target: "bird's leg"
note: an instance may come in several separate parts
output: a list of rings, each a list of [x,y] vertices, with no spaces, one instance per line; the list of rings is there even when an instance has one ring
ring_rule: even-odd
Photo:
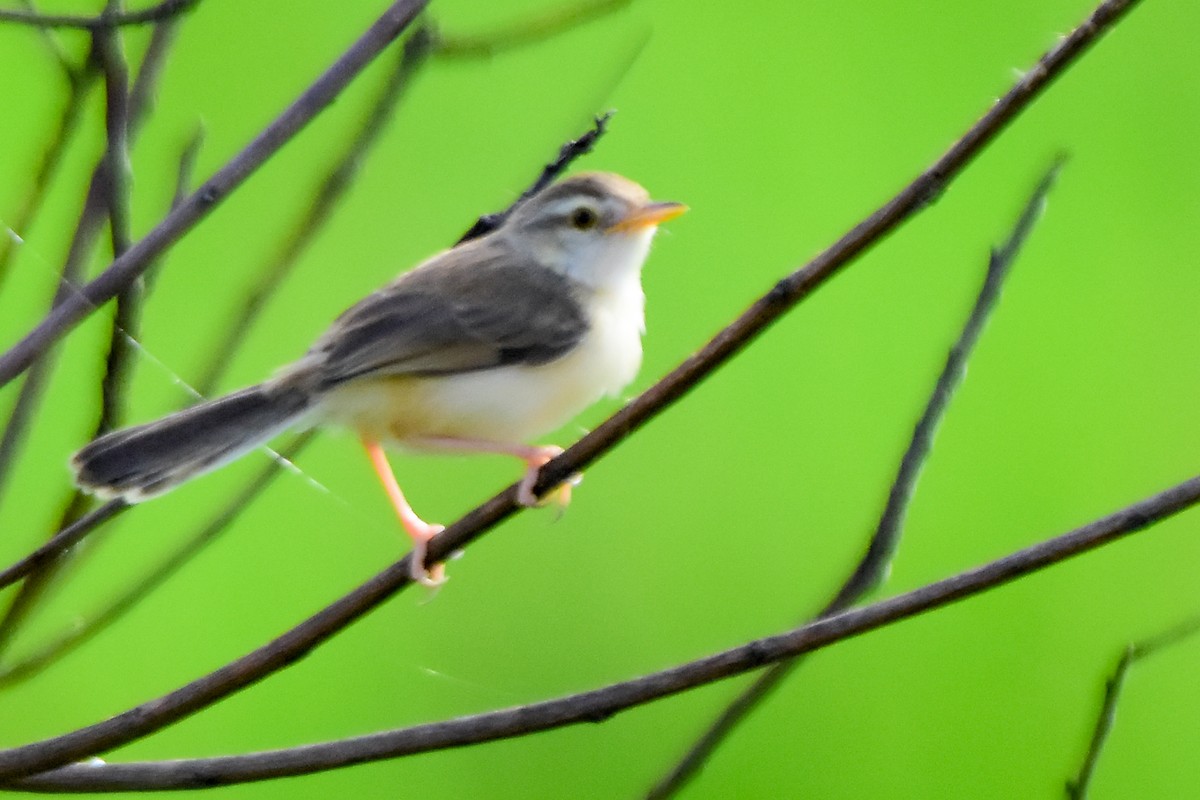
[[[483,452],[510,455],[523,460],[528,467],[518,486],[518,501],[522,506],[531,507],[541,504],[533,491],[541,468],[548,462],[563,452],[562,448],[553,445],[545,446],[513,444],[483,440],[446,437],[423,437],[410,443],[415,445],[438,450],[453,450],[467,452]],[[572,476],[549,494],[560,507],[564,508],[571,502],[571,489],[581,481],[582,476],[577,474]]]
[[[419,518],[405,498],[394,475],[380,442],[368,440],[364,438],[362,442],[369,458],[404,528],[413,541],[410,568],[412,578],[423,585],[435,587],[445,582],[444,565],[439,562],[427,570],[425,564],[427,542],[435,535],[443,530],[444,526],[427,523]]]

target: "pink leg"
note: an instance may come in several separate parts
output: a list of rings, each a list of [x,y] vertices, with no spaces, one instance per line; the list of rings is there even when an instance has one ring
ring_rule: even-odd
[[[426,544],[431,538],[444,529],[444,526],[426,523],[418,517],[403,495],[381,445],[377,442],[362,439],[362,443],[373,466],[403,526],[413,542],[410,566],[413,579],[427,586],[438,586],[446,580],[444,574],[444,564],[438,563],[427,571],[425,565]]]
[[[424,437],[411,443],[433,449],[494,453],[514,456],[524,461],[528,467],[518,487],[518,501],[522,506],[531,507],[539,505],[539,500],[533,492],[541,467],[564,451],[558,446],[540,446],[502,443],[485,440],[461,439],[446,437]],[[571,489],[582,479],[577,474],[555,489],[555,500],[562,508],[569,504],[571,497]]]

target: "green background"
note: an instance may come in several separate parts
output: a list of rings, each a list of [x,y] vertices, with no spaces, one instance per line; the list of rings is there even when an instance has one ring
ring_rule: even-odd
[[[1071,157],[935,442],[885,594],[911,589],[1076,526],[1192,475],[1198,467],[1200,176],[1197,157],[1200,5],[1176,0],[1147,0],[976,161],[937,203],[860,260],[687,398],[592,467],[564,518],[544,509],[519,515],[470,548],[435,599],[410,589],[288,670],[158,734],[105,756],[112,761],[235,753],[334,738],[544,699],[636,676],[784,629],[822,604],[860,553],[926,395],[981,279],[988,248],[1005,237],[1029,191],[1057,151]],[[649,309],[645,364],[630,396],[659,378],[790,270],[805,262],[921,171],[1092,7],[1084,0],[710,4],[641,1],[561,36],[489,59],[435,61],[423,72],[346,201],[243,344],[223,387],[254,383],[299,354],[344,306],[456,238],[478,214],[503,207],[596,111],[618,108],[610,133],[579,167],[619,171],[693,210],[663,229],[644,274]],[[1198,520],[1188,513],[1134,538],[979,597],[822,651],[737,733],[684,795],[688,797],[1060,797],[1082,754],[1105,677],[1126,642],[1156,633],[1200,610]],[[14,745],[91,723],[166,692],[260,645],[394,561],[403,548],[393,516],[352,435],[333,433],[298,459],[310,479],[286,474],[212,547],[103,636],[0,698],[0,745]],[[151,119],[133,155],[135,234],[150,230],[170,200],[179,149],[201,120],[207,131],[196,175],[206,177],[231,157],[365,28],[384,3],[204,0],[183,25]],[[169,253],[147,309],[129,419],[141,422],[176,406],[184,396],[174,377],[196,381],[211,346],[393,62],[387,53],[343,97]],[[483,746],[207,793],[212,797],[636,797],[741,686],[742,677],[584,726]],[[1200,797],[1198,641],[1188,641],[1135,669],[1095,783],[1094,797]],[[108,310],[72,335],[0,511],[0,553],[7,564],[43,540],[69,486],[64,462],[93,426]],[[128,514],[55,593],[11,651],[17,657],[96,607],[185,537],[267,462],[258,454]],[[0,25],[0,222],[16,208],[63,101],[62,77],[34,31]],[[102,97],[94,91],[81,132],[0,296],[0,344],[12,343],[41,317],[103,135]],[[517,466],[503,458],[394,458],[397,474],[426,518],[449,522],[517,477]],[[554,3],[436,0],[430,10],[447,33],[481,33]],[[549,439],[564,445],[619,406],[612,400]],[[82,53],[86,38],[63,32],[68,48]],[[147,40],[142,29],[127,37],[134,56]]]

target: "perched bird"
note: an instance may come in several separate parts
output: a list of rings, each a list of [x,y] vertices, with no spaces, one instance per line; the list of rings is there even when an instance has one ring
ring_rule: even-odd
[[[511,454],[528,465],[517,494],[520,504],[533,505],[538,470],[562,449],[527,442],[559,427],[602,396],[616,394],[633,379],[641,363],[645,303],[639,275],[658,224],[683,213],[687,207],[675,202],[652,202],[643,187],[615,174],[589,173],[559,181],[525,201],[494,231],[434,256],[343,312],[302,358],[266,382],[191,407],[158,420],[102,435],[73,455],[71,462],[79,486],[99,496],[138,503],[242,456],[292,425],[335,423],[358,433],[403,525],[414,541],[413,576],[425,584],[441,582],[442,565],[425,572],[425,543],[442,528],[420,520],[401,492],[380,443],[391,443],[419,451],[466,451]]]

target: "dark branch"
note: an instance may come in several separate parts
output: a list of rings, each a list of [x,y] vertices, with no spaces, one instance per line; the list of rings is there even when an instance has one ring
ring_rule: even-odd
[[[1095,722],[1087,751],[1075,778],[1067,782],[1066,791],[1069,800],[1086,800],[1092,779],[1108,736],[1113,726],[1125,679],[1130,668],[1136,663],[1143,660],[1200,632],[1200,614],[1156,636],[1127,646],[1120,657],[1112,675],[1106,680],[1103,700]]]
[[[106,29],[95,33],[95,51],[105,76],[107,145],[104,163],[107,175],[105,203],[108,215],[113,258],[119,257],[132,246],[129,150],[129,85],[127,64],[117,31]],[[124,409],[124,394],[132,368],[133,339],[139,336],[143,283],[140,279],[134,281],[118,295],[116,312],[113,319],[104,375],[101,382],[101,413],[93,438],[119,426]]]
[[[487,234],[500,227],[507,218],[521,205],[530,198],[544,189],[566,170],[572,162],[591,151],[598,140],[606,131],[612,111],[595,117],[592,128],[577,139],[571,140],[563,144],[557,157],[544,167],[539,177],[515,201],[502,211],[479,217],[469,230],[460,237],[458,244]]]
[[[581,0],[572,5],[565,4],[511,23],[500,29],[485,34],[473,35],[445,35],[438,31],[436,53],[439,58],[461,58],[465,59],[493,57],[503,52],[543,40],[630,5],[633,0]]]
[[[945,186],[1064,70],[1136,4],[1136,0],[1106,0],[1080,27],[1058,44],[929,169],[884,206],[805,267],[785,279],[694,356],[543,468],[535,491],[543,493],[591,463],[676,400],[739,351],[783,313],[819,287],[837,271],[923,207],[936,191]],[[0,780],[44,771],[125,744],[169,725],[284,668],[348,626],[410,584],[408,556],[283,635],[227,665],[168,694],[103,721],[50,740],[0,751]],[[469,512],[428,543],[428,561],[443,560],[516,511],[516,484]],[[19,365],[38,351],[45,334],[47,345],[65,330],[64,323],[49,319],[0,364],[10,377],[24,368]],[[166,226],[166,243],[189,226],[178,221]],[[104,285],[120,287],[122,272],[138,262],[132,260]]]
[[[52,560],[74,545],[95,528],[129,507],[125,502],[114,500],[103,505],[60,530],[43,545],[19,561],[0,572],[0,590],[28,575],[45,563]]]
[[[965,572],[872,605],[845,611],[787,632],[762,639],[662,671],[606,687],[540,703],[358,737],[274,751],[214,758],[127,764],[77,764],[6,784],[4,788],[34,791],[105,791],[203,788],[305,774],[378,760],[520,736],[578,723],[603,721],[622,711],[786,659],[793,658],[980,593],[1114,541],[1163,520],[1200,501],[1200,477],[1196,477],[1092,523]],[[0,753],[0,763],[10,776],[34,771],[28,765],[37,750],[59,754],[71,750],[78,733]],[[138,724],[128,713],[115,718],[127,725]]]
[[[107,10],[93,17],[70,15],[57,15],[15,10],[0,10],[0,22],[11,22],[41,28],[74,28],[93,31],[103,31],[125,26],[143,25],[160,22],[176,17],[191,10],[200,0],[164,0],[154,6],[143,10],[130,12]]]
[[[1063,162],[1060,157],[1038,183],[1005,246],[991,253],[983,283],[965,323],[948,356],[901,460],[898,472],[890,488],[884,510],[862,558],[826,606],[815,617],[819,619],[835,614],[850,607],[882,583],[899,546],[907,511],[919,476],[927,460],[934,436],[965,373],[967,362],[998,300],[1001,287],[1024,242],[1043,210],[1046,196],[1052,187]],[[797,658],[778,663],[765,670],[730,702],[696,740],[683,756],[646,796],[652,800],[660,800],[674,795],[686,785],[737,727],[787,677],[801,665],[803,659]]]
[[[153,260],[210,213],[223,200],[335,99],[338,94],[393,40],[407,27],[429,0],[396,0],[349,49],[244,149],[209,179],[201,188],[98,276],[54,310],[32,331],[0,358],[0,387],[27,369],[37,357],[102,304],[116,295],[149,268]]]
[[[41,38],[69,81],[74,83],[79,74],[62,43],[55,32],[48,28],[38,28]],[[19,0],[26,12],[37,13],[37,7],[32,0]]]

